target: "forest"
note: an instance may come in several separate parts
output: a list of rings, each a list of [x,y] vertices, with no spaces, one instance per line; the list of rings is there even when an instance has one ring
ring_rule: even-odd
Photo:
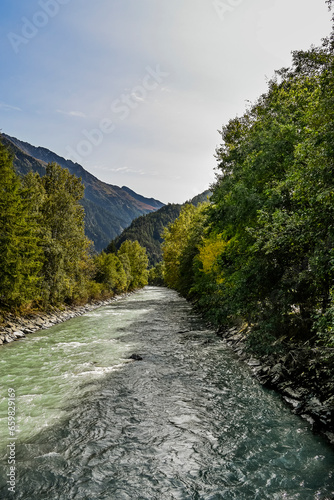
[[[131,224],[118,236],[110,242],[106,249],[106,253],[114,252],[119,249],[122,243],[127,240],[134,241],[138,241],[140,245],[146,248],[149,261],[149,266],[152,270],[153,274],[150,279],[150,283],[155,284],[153,277],[160,268],[160,264],[162,259],[162,252],[161,247],[163,230],[179,216],[182,206],[186,204],[191,204],[196,206],[200,203],[207,200],[212,193],[208,190],[202,193],[189,200],[183,205],[170,203],[153,212],[141,216],[133,220]],[[159,275],[159,285],[163,282]],[[154,268],[158,265],[157,269]]]
[[[212,325],[243,325],[251,330],[248,340],[250,346],[262,352],[280,349],[285,343],[300,342],[304,345],[334,347],[334,68],[334,34],[323,40],[322,46],[293,52],[292,67],[279,70],[269,82],[267,91],[248,107],[242,116],[231,119],[221,130],[221,145],[216,149],[217,169],[210,202],[195,207],[187,205],[183,208],[178,219],[167,228],[164,233],[162,273],[166,284],[177,290],[196,305]]]
[[[8,149],[0,141],[0,251],[1,255],[0,268],[0,309],[6,311],[10,310],[20,314],[35,310],[44,310],[64,304],[80,304],[88,301],[108,298],[116,294],[140,288],[147,284],[148,272],[147,268],[148,262],[146,251],[137,241],[132,242],[124,241],[116,254],[101,253],[97,255],[93,250],[92,243],[84,234],[84,210],[80,203],[84,193],[84,187],[80,179],[54,163],[48,164],[44,177],[31,172],[22,177],[18,176],[13,167],[13,159]]]
[[[192,301],[210,323],[216,326],[242,325],[250,327],[249,345],[266,352],[278,348],[286,342],[301,342],[334,349],[334,191],[334,34],[323,40],[322,46],[293,52],[292,67],[278,70],[268,84],[268,90],[247,108],[243,116],[232,118],[221,130],[221,144],[216,151],[216,177],[210,200],[196,205],[187,202],[179,211],[179,206],[164,207],[160,215],[155,214],[137,219],[129,229],[129,238],[123,241],[122,236],[99,254],[94,254],[91,243],[84,234],[84,210],[80,204],[84,190],[81,180],[54,163],[48,165],[44,176],[34,173],[19,177],[13,168],[11,155],[6,147],[0,143],[0,250],[2,257],[0,264],[0,307],[6,309],[45,308],[66,303],[81,303],[146,286],[149,277],[147,248],[153,264],[160,258],[160,231],[169,222],[163,233],[163,261],[150,271],[151,284],[164,283]],[[137,234],[142,235],[142,247],[133,236]],[[171,217],[176,221],[170,222],[169,209],[175,210]]]

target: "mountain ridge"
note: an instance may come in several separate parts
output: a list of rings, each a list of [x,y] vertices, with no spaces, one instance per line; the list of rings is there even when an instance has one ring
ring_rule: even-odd
[[[19,175],[26,175],[29,171],[38,172],[42,177],[45,173],[46,165],[53,162],[68,170],[77,177],[81,177],[83,183],[85,187],[85,193],[82,203],[85,209],[86,235],[93,241],[96,250],[100,251],[108,245],[110,241],[122,232],[135,218],[154,211],[164,206],[162,202],[153,198],[147,198],[137,193],[125,186],[121,187],[103,182],[87,171],[80,165],[64,158],[46,148],[39,146],[37,147],[1,132],[0,138],[4,144],[10,148],[14,157],[14,168]]]
[[[120,235],[113,239],[105,250],[108,253],[119,249],[122,243],[127,240],[135,241],[137,240],[142,247],[146,248],[150,266],[154,266],[160,262],[162,258],[161,243],[162,245],[162,233],[165,227],[172,223],[179,217],[182,207],[187,204],[191,204],[195,206],[209,199],[212,193],[207,190],[182,204],[168,204],[153,212],[141,216],[133,220],[129,227],[125,228]]]

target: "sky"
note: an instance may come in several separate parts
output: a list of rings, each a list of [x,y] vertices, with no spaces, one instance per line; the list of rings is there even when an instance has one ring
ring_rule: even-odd
[[[0,128],[3,132],[34,145],[46,147],[59,155],[77,162],[98,178],[110,184],[125,185],[142,195],[156,198],[165,203],[181,203],[206,190],[215,179],[215,151],[221,140],[219,131],[230,119],[243,114],[249,102],[254,102],[267,88],[267,83],[277,69],[291,65],[291,51],[304,49],[321,44],[321,39],[331,32],[331,17],[324,0],[94,0],[1,0],[0,41]]]

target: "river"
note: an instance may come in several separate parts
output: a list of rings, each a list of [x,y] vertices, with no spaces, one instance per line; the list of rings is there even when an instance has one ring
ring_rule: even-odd
[[[213,331],[208,330],[186,301],[175,292],[164,288],[147,287],[141,291],[111,304],[51,328],[30,335],[24,340],[0,348],[1,397],[0,404],[1,467],[0,499],[49,500],[199,500],[330,499],[334,497],[334,452],[322,438],[311,433],[306,423],[292,414],[275,393],[265,389],[252,377],[248,368]],[[10,399],[15,402],[15,435],[9,436],[7,410]],[[15,459],[14,490],[9,491],[10,459]],[[128,360],[132,353],[140,354],[143,360]]]

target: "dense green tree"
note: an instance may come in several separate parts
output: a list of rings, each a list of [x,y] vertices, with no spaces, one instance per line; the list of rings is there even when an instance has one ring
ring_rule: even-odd
[[[164,229],[168,224],[176,219],[180,213],[181,205],[172,204],[168,204],[155,212],[149,213],[134,220],[129,227],[125,229],[122,233],[111,242],[106,249],[106,253],[112,253],[119,249],[123,242],[127,240],[134,241],[138,241],[139,244],[146,249],[149,259],[149,263],[152,267],[162,259],[161,245],[162,241],[162,233]]]
[[[163,262],[159,262],[155,267],[150,268],[149,273],[148,281],[149,285],[156,286],[162,286],[165,284],[164,279],[164,266]]]
[[[182,205],[176,204],[168,204],[156,211],[137,218],[118,236],[110,243],[106,249],[106,253],[113,253],[120,248],[121,244],[126,240],[137,241],[140,245],[146,249],[149,260],[149,266],[154,266],[162,261],[162,251],[161,246],[163,239],[162,235],[165,228],[179,216]],[[197,206],[199,203],[206,202],[211,193],[210,191],[205,191],[192,199],[185,203]]]
[[[99,283],[104,284],[109,292],[120,293],[126,291],[127,287],[127,277],[121,261],[114,253],[107,254],[103,252],[94,258],[96,270],[95,280]]]
[[[315,335],[326,343],[333,343],[334,323],[334,232],[333,228],[334,148],[333,132],[334,114],[334,71],[333,44],[330,38],[322,47],[293,53],[293,66],[277,72],[268,89],[242,116],[231,120],[222,130],[222,145],[217,149],[218,173],[206,220],[197,220],[182,212],[177,221],[165,232],[164,259],[166,283],[188,296],[195,297],[209,319],[221,323],[245,321],[262,332],[262,338],[274,339],[278,337],[309,339]]]
[[[47,165],[44,177],[30,172],[20,179],[14,171],[10,154],[0,142],[0,306],[10,308],[27,306],[31,301],[37,306],[46,308],[52,305],[60,305],[66,302],[82,302],[138,288],[147,284],[147,257],[145,249],[136,242],[125,241],[117,253],[103,254],[93,257],[91,250],[91,243],[84,234],[84,211],[81,202],[84,190],[81,180],[56,164]]]
[[[189,204],[184,205],[177,220],[168,226],[163,232],[164,241],[162,248],[164,264],[164,278],[167,286],[174,288],[187,297],[191,294],[193,283],[193,273],[192,271],[193,261],[198,252],[198,245],[201,240],[203,232],[205,218],[204,214],[206,203],[196,206]]]
[[[41,257],[38,242],[37,228],[34,219],[29,212],[29,207],[20,180],[14,171],[11,157],[7,149],[0,142],[0,252],[1,256],[0,265],[0,302],[6,306],[18,306],[38,297],[39,272],[41,267]]]
[[[83,196],[84,188],[80,179],[72,175],[68,171],[55,164],[49,164],[46,169],[46,174],[42,179],[42,184],[45,191],[44,201],[40,209],[43,234],[42,246],[45,258],[42,271],[43,277],[43,297],[47,302],[58,303],[68,300],[72,300],[80,296],[80,291],[91,276],[85,276],[83,272],[88,267],[84,264],[90,244],[84,233],[84,211],[79,202]]]
[[[122,264],[125,273],[126,279],[126,290],[129,290],[133,279],[130,261],[129,256],[125,253],[118,253],[118,255],[117,255],[119,259]]]
[[[128,240],[123,242],[117,254],[120,259],[124,262],[123,258],[122,256],[126,255],[128,259],[130,265],[131,273],[131,280],[129,284],[129,289],[133,290],[147,285],[148,281],[148,259],[145,248],[141,247],[137,240],[133,242]]]

